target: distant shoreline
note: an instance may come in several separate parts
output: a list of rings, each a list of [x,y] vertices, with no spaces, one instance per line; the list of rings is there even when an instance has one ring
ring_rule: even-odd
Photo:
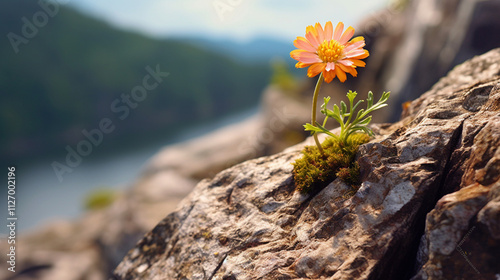
[[[143,146],[133,150],[129,148],[121,149],[112,153],[97,152],[71,174],[67,178],[62,184],[58,182],[50,166],[53,156],[31,161],[25,161],[17,163],[19,180],[18,196],[19,204],[18,211],[20,219],[18,230],[22,233],[34,230],[50,221],[64,219],[64,220],[77,218],[85,212],[83,208],[84,200],[87,194],[92,191],[101,188],[117,190],[123,190],[131,186],[142,172],[145,165],[157,152],[166,147],[203,136],[223,127],[243,121],[259,113],[259,106],[254,106],[253,108],[234,114],[220,118],[208,124],[192,126],[172,137],[148,142]],[[0,233],[5,234],[6,229],[2,229]]]

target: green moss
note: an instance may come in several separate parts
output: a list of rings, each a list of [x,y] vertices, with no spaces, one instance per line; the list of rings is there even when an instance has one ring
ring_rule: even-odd
[[[340,141],[332,137],[327,138],[322,144],[325,154],[321,154],[316,146],[306,146],[303,152],[303,156],[295,161],[293,173],[295,182],[297,189],[303,193],[308,193],[322,189],[336,178],[340,178],[350,185],[359,185],[359,167],[357,163],[353,161],[359,146],[369,141],[369,136],[366,134],[353,134],[348,137],[347,145],[342,145]]]
[[[116,197],[116,192],[112,190],[106,189],[97,189],[88,194],[85,199],[85,209],[90,210],[94,210],[101,209],[105,208],[110,205],[115,201]]]
[[[293,95],[296,94],[297,84],[295,78],[290,71],[285,61],[281,60],[276,60],[272,62],[272,66],[273,72],[271,78],[271,84],[276,85],[285,92]]]

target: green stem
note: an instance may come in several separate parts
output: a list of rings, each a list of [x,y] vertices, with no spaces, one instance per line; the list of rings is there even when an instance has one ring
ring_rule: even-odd
[[[322,72],[319,77],[314,91],[312,107],[312,119],[311,124],[316,127],[316,114],[317,102],[318,94],[322,84],[324,78]],[[319,150],[321,154],[325,154],[324,153],[323,149],[318,139],[317,134],[318,133],[314,133],[314,139]]]
[[[349,98],[349,107],[350,113],[346,123],[345,122],[345,126],[341,131],[341,142],[345,145],[346,145],[348,134],[347,134],[349,131],[352,125],[351,122],[352,117],[354,113],[355,108],[353,107],[354,103],[354,99]]]

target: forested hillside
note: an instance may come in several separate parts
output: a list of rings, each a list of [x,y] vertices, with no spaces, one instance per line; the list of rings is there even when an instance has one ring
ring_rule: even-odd
[[[262,89],[267,83],[270,70],[267,64],[244,64],[197,47],[173,40],[157,40],[134,33],[117,29],[66,7],[52,4],[48,6],[47,1],[5,0],[0,2],[0,98],[0,153],[7,159],[41,155],[57,150],[64,150],[64,146],[74,144],[84,138],[81,131],[97,128],[102,118],[110,118],[116,125],[116,129],[106,137],[118,144],[128,141],[173,134],[183,126],[223,115],[256,105]],[[158,82],[158,86],[150,90],[131,106],[122,95],[130,95],[135,87],[143,85],[146,76],[159,71],[170,74],[148,80],[150,85]],[[125,108],[120,106],[128,107],[129,114],[125,114]]]

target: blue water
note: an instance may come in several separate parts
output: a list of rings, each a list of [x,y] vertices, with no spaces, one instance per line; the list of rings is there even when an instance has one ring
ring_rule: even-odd
[[[102,188],[123,189],[131,186],[138,177],[147,161],[161,149],[165,146],[188,140],[205,134],[230,124],[241,121],[257,113],[258,107],[218,120],[210,124],[191,128],[172,138],[157,141],[157,144],[152,144],[123,152],[119,154],[107,155],[100,155],[97,148],[88,158],[84,158],[81,164],[75,168],[73,172],[64,174],[62,183],[57,177],[51,165],[54,160],[64,161],[64,159],[49,158],[26,163],[18,164],[16,172],[17,185],[16,190],[16,212],[18,218],[17,225],[18,232],[25,232],[50,221],[64,219],[74,219],[83,213],[85,197],[94,190]],[[5,194],[0,195],[3,200],[0,204],[0,217],[6,222],[7,208],[5,201],[7,189],[5,186]],[[7,227],[1,227],[0,234],[5,235],[7,231]]]

